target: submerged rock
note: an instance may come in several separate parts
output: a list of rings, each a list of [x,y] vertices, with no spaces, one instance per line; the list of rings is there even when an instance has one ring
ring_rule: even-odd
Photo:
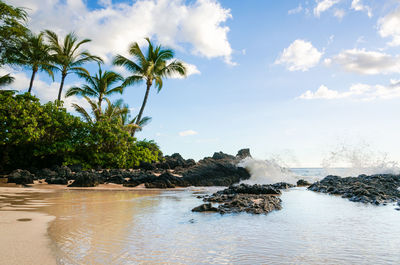
[[[301,179],[297,181],[296,185],[299,187],[309,186],[312,184],[307,181],[303,179]]]
[[[375,175],[369,176],[365,175],[361,175],[357,177],[350,177],[342,178],[338,176],[328,176],[321,180],[312,184],[308,189],[313,191],[337,195],[341,195],[342,197],[354,202],[371,203],[377,205],[400,200],[400,192],[397,187],[400,187],[400,175],[383,174],[381,175]]]
[[[29,184],[33,184],[34,176],[33,174],[26,170],[16,169],[18,170],[14,170],[14,171],[8,175],[7,174],[8,183],[22,184],[23,185]]]
[[[234,213],[245,212],[255,214],[266,214],[274,210],[281,210],[281,200],[278,196],[281,194],[280,187],[285,188],[286,186],[282,185],[282,182],[277,184],[269,185],[251,185],[243,184],[236,186],[231,186],[228,188],[217,192],[209,196],[205,196],[203,200],[210,203],[208,204],[204,204],[197,207],[192,210],[200,211],[201,209],[208,208],[212,208],[216,211],[222,214],[229,213]],[[217,208],[212,207],[211,203],[217,203],[219,204]]]
[[[205,212],[209,211],[213,212],[217,212],[218,210],[217,208],[213,207],[211,203],[206,203],[192,209],[193,212]]]

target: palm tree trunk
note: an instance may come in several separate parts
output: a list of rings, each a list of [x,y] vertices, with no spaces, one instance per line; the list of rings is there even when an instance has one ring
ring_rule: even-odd
[[[31,92],[33,85],[33,81],[34,81],[37,70],[35,69],[33,69],[32,72],[30,83],[28,91],[28,93],[32,93]]]
[[[61,82],[58,95],[58,103],[60,103],[61,99],[62,90],[64,85],[65,77],[66,79],[66,74],[62,74]]]
[[[152,84],[151,80],[150,82],[147,82],[147,87],[144,99],[136,120],[136,121],[137,126],[140,122],[145,106],[147,102],[148,97],[151,85],[153,85]],[[134,137],[134,136],[136,129],[133,129],[132,133],[132,137]]]

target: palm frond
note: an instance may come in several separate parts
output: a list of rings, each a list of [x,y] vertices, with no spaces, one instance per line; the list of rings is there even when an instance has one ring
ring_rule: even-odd
[[[10,76],[10,74],[5,74],[7,75],[0,76],[0,87],[7,86],[5,85],[10,85],[15,79],[14,77]]]
[[[82,116],[86,122],[91,123],[93,122],[92,119],[85,109],[77,104],[73,103],[72,105],[76,112],[77,112],[82,115]]]

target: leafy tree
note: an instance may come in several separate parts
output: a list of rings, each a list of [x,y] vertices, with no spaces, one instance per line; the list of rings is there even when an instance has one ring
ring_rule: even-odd
[[[46,29],[45,33],[48,39],[56,67],[61,73],[61,81],[58,96],[58,102],[62,101],[61,100],[62,90],[64,85],[65,79],[68,74],[75,73],[85,73],[89,75],[88,71],[81,66],[84,64],[93,61],[102,62],[102,59],[100,57],[92,55],[87,50],[81,51],[80,48],[82,45],[91,41],[92,40],[86,39],[78,42],[78,38],[74,33],[70,33],[66,35],[63,42],[60,42],[58,35],[54,32]]]
[[[54,165],[69,164],[80,164],[87,168],[98,166],[105,168],[131,168],[137,166],[142,162],[154,162],[159,160],[161,152],[154,142],[144,141],[134,142],[128,131],[123,128],[115,119],[102,119],[94,123],[85,123],[77,117],[70,114],[64,109],[53,103],[41,104],[37,98],[27,93],[20,95],[15,95],[15,91],[2,90],[0,96],[0,173],[6,173],[17,168],[28,169],[50,167]]]
[[[3,1],[0,0],[0,67],[6,64],[12,63],[14,58],[15,51],[19,43],[20,38],[25,36],[28,31],[25,24],[27,17],[26,11],[22,8],[17,8],[7,4]],[[14,79],[8,74],[0,77],[0,86],[6,85],[11,83]]]
[[[123,85],[128,86],[142,82],[146,82],[146,92],[139,112],[136,120],[141,121],[145,106],[148,99],[150,89],[154,82],[158,92],[163,88],[163,78],[170,77],[177,74],[182,76],[186,76],[187,71],[183,62],[174,59],[174,54],[173,50],[164,48],[160,45],[156,46],[153,45],[149,38],[145,38],[148,43],[148,49],[146,55],[141,50],[137,42],[133,43],[129,48],[129,52],[134,60],[129,59],[121,55],[116,56],[113,61],[114,65],[123,66],[133,74],[126,78]],[[135,129],[133,129],[132,136],[135,134]]]
[[[44,43],[44,32],[37,35],[33,33],[28,33],[27,36],[22,39],[20,44],[16,51],[15,58],[13,63],[21,66],[28,67],[32,72],[29,86],[28,93],[32,93],[31,92],[36,74],[39,71],[45,71],[48,75],[54,79],[53,68],[54,70],[53,59],[50,53],[50,46]]]
[[[80,146],[86,138],[88,133],[87,125],[78,118],[67,113],[64,108],[60,108],[50,102],[44,105],[40,104],[38,99],[27,93],[20,95],[15,95],[14,91],[6,91],[0,91],[0,161],[0,171],[8,171],[16,168],[47,167],[57,164],[63,163],[64,159],[69,156],[73,156],[77,146]]]
[[[119,85],[118,86],[114,86],[117,82],[123,81],[123,77],[119,74],[112,71],[103,71],[99,63],[98,69],[98,73],[93,76],[85,72],[78,73],[78,76],[86,81],[87,84],[80,87],[72,87],[67,91],[66,96],[69,97],[75,95],[85,96],[88,97],[93,97],[97,98],[97,110],[101,115],[102,111],[102,105],[103,99],[107,99],[107,97],[112,95],[116,93],[122,94],[123,90],[123,86]]]

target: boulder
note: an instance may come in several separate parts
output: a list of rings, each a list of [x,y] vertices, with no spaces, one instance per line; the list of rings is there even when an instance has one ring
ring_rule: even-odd
[[[66,177],[58,176],[54,176],[52,177],[48,177],[44,180],[49,184],[55,184],[64,185],[68,184],[68,179]]]
[[[237,158],[242,159],[249,157],[251,158],[252,157],[250,153],[250,149],[246,148],[248,149],[243,149],[239,150],[236,156]]]
[[[255,214],[266,214],[274,210],[281,210],[281,201],[278,195],[280,195],[280,191],[273,185],[252,185],[242,184],[237,186],[232,186],[224,190],[215,193],[209,196],[205,196],[203,200],[210,203],[201,205],[191,210],[202,211],[205,209],[214,208],[218,212],[222,214],[229,213],[236,213],[245,212]],[[217,208],[212,207],[211,203],[215,203],[214,202],[219,204]]]
[[[28,184],[33,184],[34,176],[33,174],[26,170],[16,169],[18,170],[14,170],[14,171],[8,175],[7,174],[8,183],[13,183],[25,185]]]
[[[170,156],[165,156],[163,161],[155,165],[157,168],[168,169],[184,168],[188,168],[193,166],[197,163],[192,159],[185,160],[179,153],[175,153]]]
[[[82,171],[77,173],[75,179],[68,187],[94,187],[101,183],[100,182],[98,177],[95,173]]]
[[[231,186],[228,188],[222,191],[221,194],[253,194],[257,195],[262,194],[276,195],[280,195],[281,194],[280,190],[271,185],[261,185],[257,184],[253,185],[243,184],[242,184],[235,186]]]
[[[46,178],[52,178],[57,177],[57,173],[54,171],[47,168],[46,168],[39,170],[37,174],[39,179]]]
[[[105,181],[106,183],[123,184],[126,182],[125,178],[121,175],[115,175],[108,177]]]
[[[184,172],[183,175],[184,180],[192,186],[229,186],[235,183],[239,183],[241,180],[245,180],[250,178],[249,172],[245,169],[241,167],[236,166],[235,161],[230,155],[225,156],[220,153],[215,153],[213,158],[206,158],[200,161],[193,167]]]
[[[192,212],[217,212],[218,210],[217,208],[213,207],[211,203],[205,203],[207,204],[203,204],[192,209]]]
[[[298,187],[306,186],[310,186],[312,184],[307,181],[303,179],[299,179],[301,180],[298,180],[296,184],[297,184]]]

